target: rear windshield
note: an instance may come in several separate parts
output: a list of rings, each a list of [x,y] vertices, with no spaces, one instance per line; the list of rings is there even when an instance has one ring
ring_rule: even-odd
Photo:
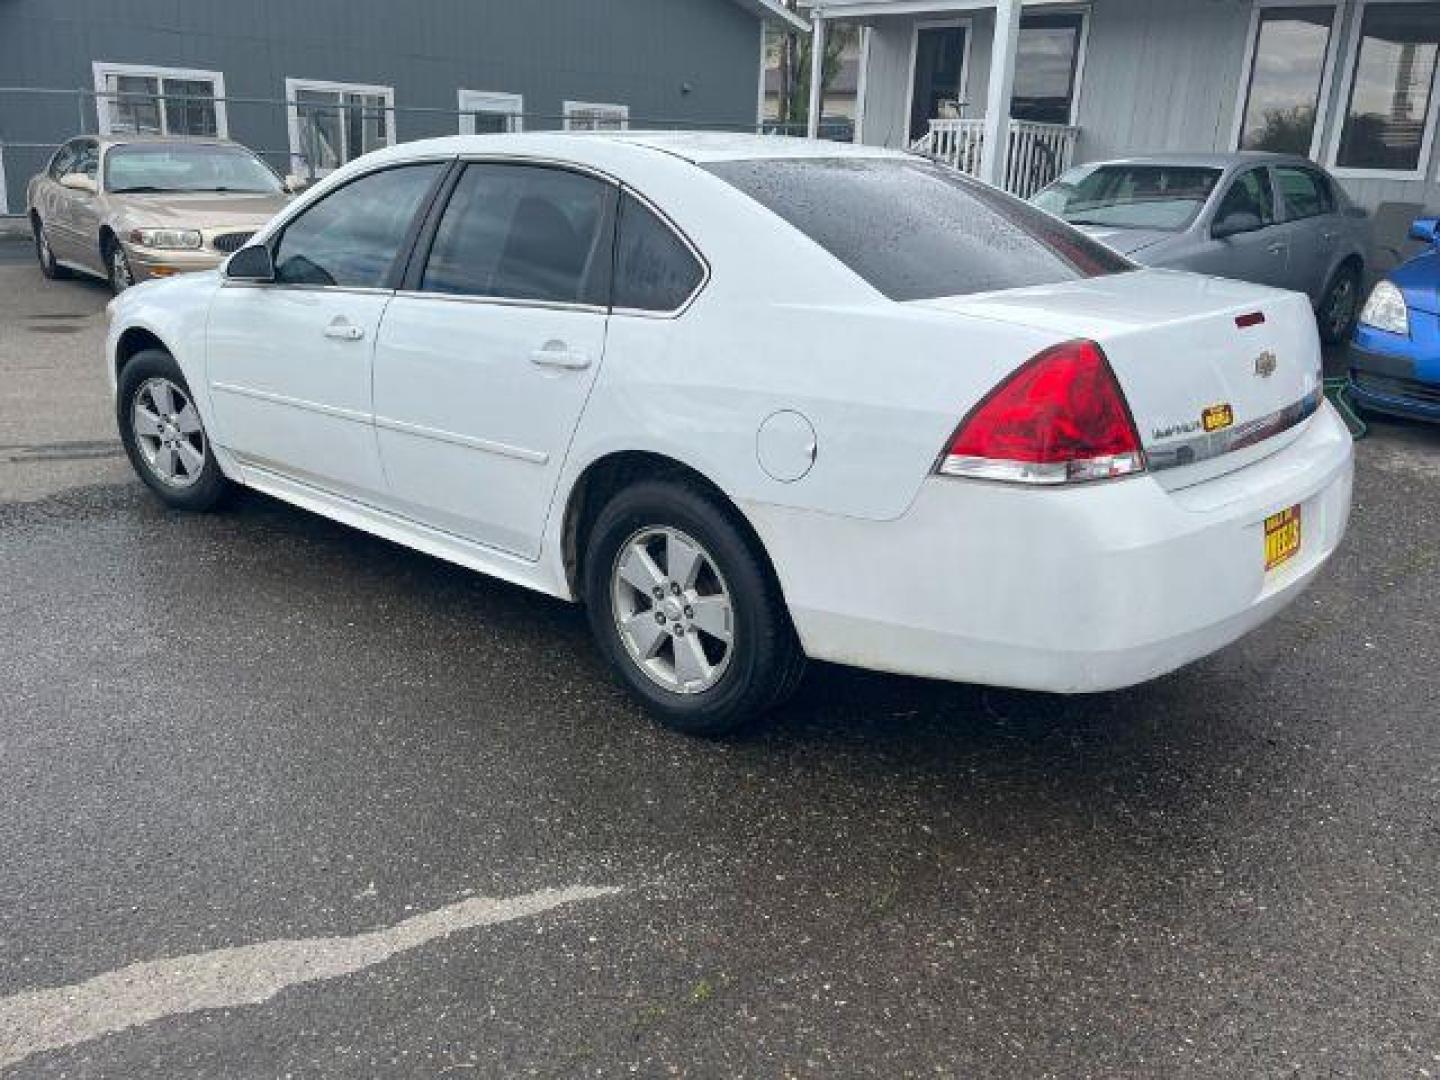
[[[1078,166],[1032,199],[1035,204],[1075,225],[1176,231],[1186,228],[1200,212],[1220,179],[1221,171],[1215,168],[1159,165]]]
[[[978,183],[949,168],[920,159],[763,159],[712,163],[707,168],[811,238],[889,299],[907,301],[1057,283],[1134,269],[1127,260],[1045,213]]]

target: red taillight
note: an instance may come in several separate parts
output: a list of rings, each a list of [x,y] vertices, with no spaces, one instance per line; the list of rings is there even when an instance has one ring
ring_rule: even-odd
[[[974,408],[955,433],[938,467],[946,475],[1040,484],[1053,484],[1118,477],[1144,471],[1144,460],[1134,423],[1119,385],[1102,350],[1096,343],[1079,339],[1044,350],[1011,375]]]

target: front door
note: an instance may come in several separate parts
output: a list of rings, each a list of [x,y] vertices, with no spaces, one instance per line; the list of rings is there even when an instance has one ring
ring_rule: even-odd
[[[968,29],[962,25],[940,26],[920,26],[916,31],[911,101],[910,138],[912,142],[924,136],[928,130],[929,121],[943,116],[942,105],[956,109],[953,115],[960,116],[959,107],[964,105],[964,68]]]
[[[379,170],[350,182],[299,214],[272,242],[276,272],[275,283],[228,282],[215,294],[208,325],[208,379],[215,421],[214,439],[247,466],[262,468],[336,494],[365,500],[384,492],[374,434],[371,391],[372,357],[381,317],[392,296],[392,275],[403,251],[413,223],[446,166],[439,162]]]
[[[1185,269],[1281,288],[1287,287],[1290,259],[1290,242],[1279,225],[1275,197],[1268,168],[1262,166],[1237,174],[1223,194],[1211,220],[1212,234],[1195,256],[1185,262]],[[1245,231],[1219,238],[1213,237],[1213,229],[1219,222],[1239,217],[1251,226]]]
[[[548,510],[568,445],[598,371],[605,346],[615,187],[593,176],[556,167],[481,162],[468,164],[438,222],[424,267],[417,267],[385,313],[375,355],[374,386],[377,437],[393,510],[423,523],[528,558],[537,557]]]

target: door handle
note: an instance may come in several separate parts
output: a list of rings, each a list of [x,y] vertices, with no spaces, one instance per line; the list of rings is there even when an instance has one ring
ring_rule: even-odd
[[[365,332],[363,328],[352,323],[343,316],[338,316],[324,329],[324,335],[329,338],[351,341],[357,341],[364,338]]]
[[[571,349],[562,341],[549,341],[541,348],[530,353],[530,361],[536,365],[574,370],[588,368],[591,359],[584,350]]]

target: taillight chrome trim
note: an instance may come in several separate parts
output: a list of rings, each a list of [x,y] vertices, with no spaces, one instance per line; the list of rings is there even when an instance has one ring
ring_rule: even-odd
[[[1119,478],[1143,473],[1147,468],[1144,453],[1129,453],[1102,457],[1046,463],[947,454],[939,463],[937,472],[943,476],[1043,486],[1053,486]]]
[[[1318,386],[1302,399],[1264,416],[1218,431],[1168,443],[1146,447],[1145,453],[1151,471],[1159,471],[1196,464],[1260,443],[1301,424],[1317,412],[1323,400],[1323,390]]]

